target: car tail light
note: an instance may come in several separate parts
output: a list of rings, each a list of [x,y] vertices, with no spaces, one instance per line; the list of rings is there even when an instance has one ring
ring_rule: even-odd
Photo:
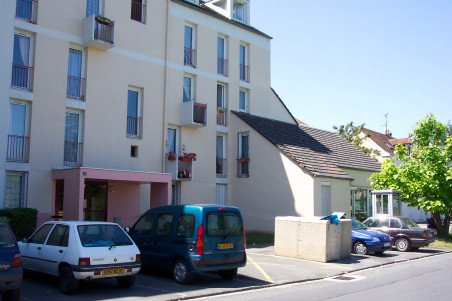
[[[11,268],[12,267],[13,268],[17,267],[21,267],[22,265],[22,261],[21,254],[16,254],[13,259],[12,264]]]
[[[220,207],[219,210],[225,210],[225,207]]]
[[[140,262],[141,260],[141,255],[139,254],[137,254],[135,260],[136,262]]]
[[[198,229],[197,233],[196,248],[196,254],[199,255],[203,255],[203,251],[204,235],[204,226],[205,225],[201,224]]]
[[[90,264],[90,258],[79,258],[79,260],[78,264],[81,266],[89,266]]]

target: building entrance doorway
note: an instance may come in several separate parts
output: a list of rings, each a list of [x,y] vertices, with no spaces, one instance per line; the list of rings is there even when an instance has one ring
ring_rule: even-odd
[[[107,187],[108,187],[107,183],[86,183],[84,191],[83,216],[84,221],[107,221]]]

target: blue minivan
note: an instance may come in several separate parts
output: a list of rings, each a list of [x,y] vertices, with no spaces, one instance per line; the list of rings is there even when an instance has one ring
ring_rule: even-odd
[[[171,270],[174,280],[180,284],[185,284],[191,281],[195,272],[216,272],[224,279],[231,279],[236,276],[238,267],[246,266],[245,233],[241,214],[237,207],[212,205],[169,205],[156,207],[146,211],[132,227],[126,229],[140,250],[141,254],[141,259],[143,266],[162,268]]]

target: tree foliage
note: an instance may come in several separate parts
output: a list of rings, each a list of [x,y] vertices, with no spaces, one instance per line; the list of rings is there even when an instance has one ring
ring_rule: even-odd
[[[380,151],[369,148],[362,146],[365,139],[370,137],[372,135],[368,134],[364,134],[363,130],[365,123],[358,126],[354,126],[353,122],[349,122],[348,124],[344,125],[337,126],[333,126],[337,133],[346,140],[365,153],[374,157],[380,155]],[[364,135],[361,135],[362,132]]]
[[[410,153],[404,145],[398,145],[395,150],[395,157],[391,160],[387,160],[382,164],[381,171],[372,175],[370,179],[371,183],[373,189],[394,189],[400,191],[405,202],[431,212],[438,228],[439,234],[443,235],[448,233],[450,220],[452,213],[452,136],[448,135],[448,126],[437,121],[432,114],[428,114],[425,119],[419,121],[416,125],[412,137],[412,147]],[[399,165],[395,165],[395,161],[400,161]],[[441,215],[444,215],[444,221],[441,220]]]

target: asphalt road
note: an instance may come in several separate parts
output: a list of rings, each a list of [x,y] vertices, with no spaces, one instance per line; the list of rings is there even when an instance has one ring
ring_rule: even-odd
[[[421,259],[382,266],[315,281],[285,285],[245,292],[234,293],[211,297],[199,298],[194,300],[209,300],[213,301],[224,300],[239,300],[243,301],[260,300],[308,300],[313,301],[322,300],[340,301],[363,300],[392,300],[403,301],[451,300],[450,283],[450,275],[452,268],[452,253],[448,253],[437,256],[427,257]]]

